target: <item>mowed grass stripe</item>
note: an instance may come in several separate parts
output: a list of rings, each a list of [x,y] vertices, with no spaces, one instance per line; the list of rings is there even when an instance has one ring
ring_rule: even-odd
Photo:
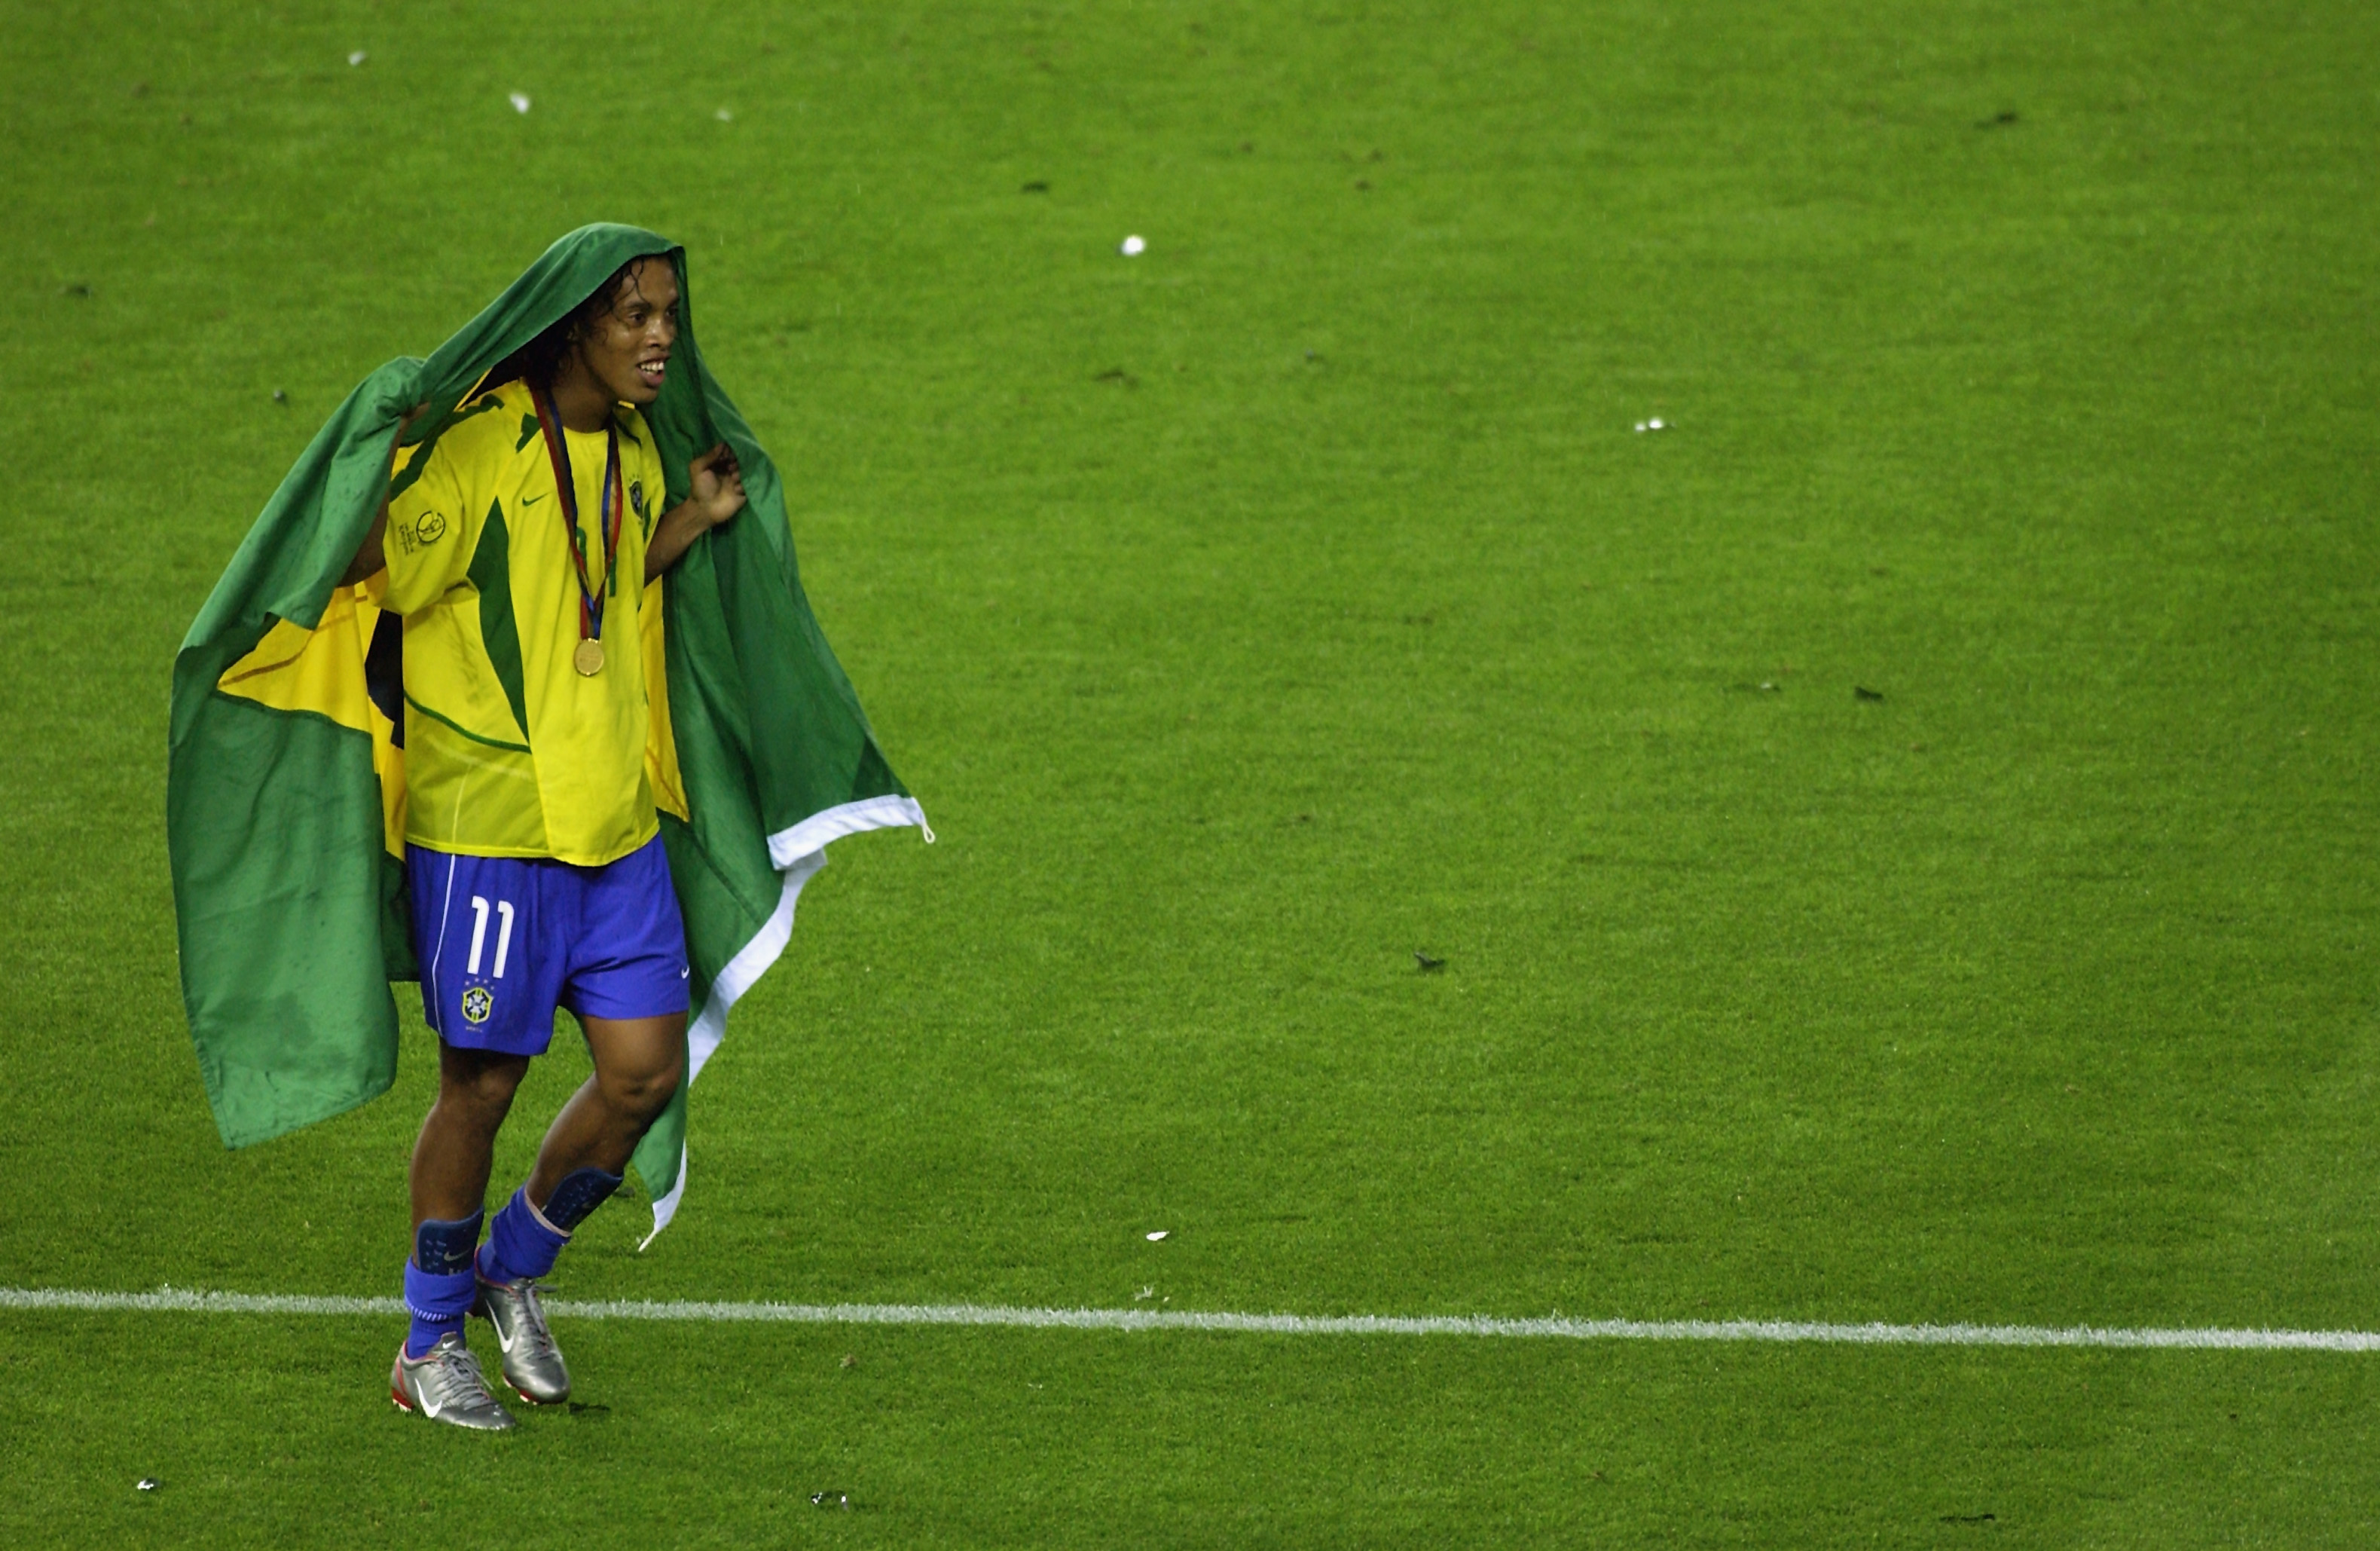
[[[757,1301],[549,1300],[547,1312],[564,1319],[898,1325],[962,1325],[1127,1331],[1182,1331],[1307,1335],[1459,1336],[1596,1340],[1712,1341],[1982,1347],[2048,1347],[2361,1352],[2380,1349],[2380,1333],[2357,1331],[1821,1323],[1789,1321],[1654,1321],[1471,1316],[1323,1316],[1105,1309],[1021,1308],[961,1304],[807,1304]],[[396,1298],[230,1293],[166,1288],[154,1292],[0,1288],[0,1310],[401,1316],[406,1310]]]

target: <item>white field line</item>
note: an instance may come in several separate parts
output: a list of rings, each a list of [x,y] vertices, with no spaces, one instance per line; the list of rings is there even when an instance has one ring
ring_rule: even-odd
[[[996,1326],[1087,1330],[1229,1332],[1288,1335],[1458,1336],[1595,1340],[1720,1341],[1981,1347],[2380,1351],[2380,1332],[2278,1329],[2050,1327],[2009,1325],[1852,1324],[1760,1321],[1650,1321],[1471,1316],[1320,1316],[1094,1309],[1062,1310],[971,1305],[803,1304],[771,1302],[587,1301],[552,1299],[544,1306],[556,1318],[713,1323]],[[397,1298],[246,1294],[169,1288],[145,1293],[0,1288],[0,1311],[146,1312],[399,1317],[406,1312]]]

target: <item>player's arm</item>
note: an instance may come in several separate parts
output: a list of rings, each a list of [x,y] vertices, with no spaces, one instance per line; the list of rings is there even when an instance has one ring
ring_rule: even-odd
[[[739,468],[731,449],[722,442],[690,463],[688,497],[663,516],[653,532],[646,552],[645,577],[650,582],[679,559],[698,536],[731,519],[747,503]]]
[[[348,587],[363,581],[384,568],[384,536],[388,507],[388,501],[385,494],[362,543],[351,563],[340,579],[340,587]]]
[[[381,570],[385,566],[384,537],[389,501],[384,488],[382,500],[354,558],[340,580],[341,587],[356,585]],[[398,446],[412,423],[428,410],[430,405],[425,402],[416,406],[403,416],[398,430]]]

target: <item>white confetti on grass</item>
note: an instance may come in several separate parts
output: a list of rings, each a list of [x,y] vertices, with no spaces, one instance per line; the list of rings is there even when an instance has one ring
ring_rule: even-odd
[[[717,121],[724,123],[732,121],[734,116],[730,108],[722,106],[715,111],[714,116]]]
[[[347,63],[351,67],[359,67],[366,62],[368,55],[367,52],[362,50],[357,50],[347,54]]]
[[[1126,257],[1138,256],[1146,250],[1146,245],[1144,238],[1137,235],[1130,235],[1123,238],[1120,246],[1120,252]]]
[[[524,93],[516,92],[509,94],[509,102],[517,114],[525,115],[530,110],[531,99]]]

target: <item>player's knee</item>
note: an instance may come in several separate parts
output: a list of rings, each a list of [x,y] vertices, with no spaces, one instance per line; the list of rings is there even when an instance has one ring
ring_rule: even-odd
[[[488,1125],[500,1125],[509,1109],[527,1063],[477,1063],[467,1066],[451,1064],[442,1071],[439,1105]]]
[[[615,1112],[647,1124],[667,1107],[683,1080],[684,1059],[681,1054],[664,1061],[628,1071],[606,1073],[600,1079],[607,1103]]]

